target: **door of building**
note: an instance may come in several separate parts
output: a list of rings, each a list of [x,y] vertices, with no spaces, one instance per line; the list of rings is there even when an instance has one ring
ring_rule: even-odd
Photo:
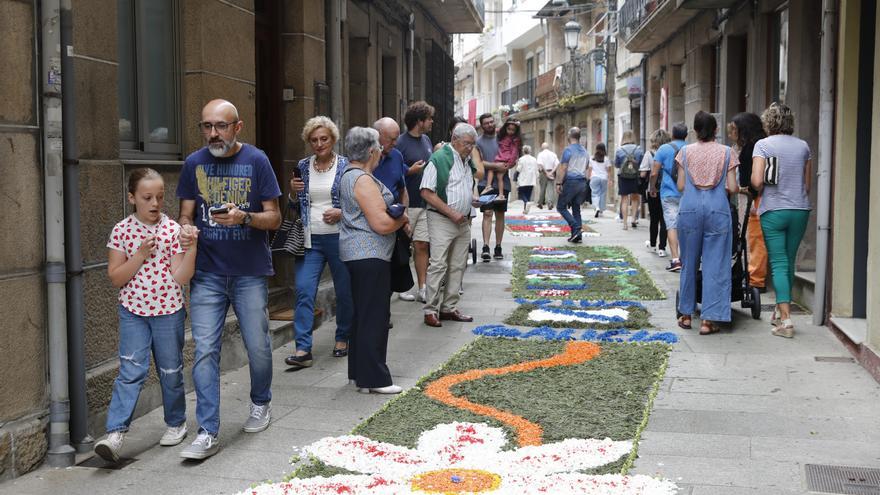
[[[280,184],[284,184],[283,175],[283,143],[284,129],[283,106],[281,102],[282,90],[280,21],[282,18],[281,3],[273,0],[257,0],[254,5],[255,11],[255,43],[256,103],[256,145],[266,153],[275,172]]]

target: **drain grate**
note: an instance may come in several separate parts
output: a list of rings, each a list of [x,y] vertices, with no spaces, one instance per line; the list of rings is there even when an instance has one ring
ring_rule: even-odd
[[[847,495],[880,495],[880,469],[858,467],[805,464],[807,487],[809,491]]]
[[[851,357],[841,356],[814,356],[814,360],[817,362],[847,363],[854,363],[855,359]]]
[[[795,303],[791,303],[790,308],[790,314],[811,314],[808,310],[801,306]],[[771,312],[775,309],[775,304],[762,304],[761,307],[762,312]]]

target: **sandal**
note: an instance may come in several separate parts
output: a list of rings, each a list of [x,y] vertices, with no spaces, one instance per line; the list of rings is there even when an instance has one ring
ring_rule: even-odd
[[[781,320],[778,315],[778,308],[779,307],[775,306],[774,307],[770,322],[771,326],[776,327],[780,326],[781,324]]]
[[[781,337],[786,338],[793,338],[794,334],[794,328],[792,323],[790,319],[779,321],[779,324],[775,326],[773,330],[771,331],[772,335]]]
[[[683,329],[689,330],[692,329],[692,320],[691,316],[683,315],[678,318],[678,326]]]
[[[713,322],[706,320],[702,320],[701,327],[699,333],[701,335],[708,335],[719,332],[721,329],[718,325]]]

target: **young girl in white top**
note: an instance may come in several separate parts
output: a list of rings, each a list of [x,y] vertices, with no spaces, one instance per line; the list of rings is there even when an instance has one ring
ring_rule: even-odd
[[[597,143],[594,155],[589,161],[588,174],[589,183],[592,197],[592,204],[596,208],[595,217],[601,216],[606,206],[606,196],[611,178],[609,172],[611,165],[611,161],[607,159],[606,152],[606,148],[604,143]]]
[[[190,281],[195,269],[196,244],[184,251],[179,242],[180,225],[161,212],[164,199],[164,183],[160,174],[153,169],[142,168],[130,173],[128,188],[128,202],[134,206],[135,212],[114,226],[108,241],[108,275],[112,284],[119,289],[119,344],[120,366],[114,385],[106,422],[108,438],[95,444],[95,452],[106,460],[117,463],[125,434],[129,429],[140,392],[149,372],[151,351],[154,359],[163,397],[164,417],[167,429],[160,441],[161,445],[169,446],[179,444],[186,436],[185,395],[183,380],[183,356],[185,311],[182,286]]]

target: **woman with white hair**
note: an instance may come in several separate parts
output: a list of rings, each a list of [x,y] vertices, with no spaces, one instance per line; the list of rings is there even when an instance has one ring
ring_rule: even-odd
[[[290,207],[300,211],[305,235],[305,256],[296,259],[295,266],[296,301],[294,308],[295,353],[285,358],[285,364],[295,368],[312,367],[312,333],[314,321],[314,308],[319,282],[325,266],[329,265],[336,294],[336,324],[334,358],[347,356],[348,341],[352,318],[350,282],[348,272],[339,256],[339,222],[341,218],[338,187],[341,178],[348,165],[348,158],[334,153],[334,147],[339,138],[338,128],[332,120],[324,116],[318,116],[307,120],[302,132],[302,139],[311,149],[314,154],[301,160],[295,167],[290,183],[291,192]]]
[[[350,161],[349,167],[343,175],[339,187],[342,216],[340,231],[340,257],[347,267],[351,281],[354,319],[349,340],[348,369],[349,380],[354,380],[360,393],[396,394],[402,391],[401,387],[394,385],[386,361],[390,313],[391,273],[390,261],[396,240],[395,232],[409,223],[406,213],[397,214],[392,210],[393,194],[372,173],[377,166],[383,149],[379,142],[379,133],[373,128],[355,127],[348,132],[345,142]]]
[[[538,185],[538,163],[535,157],[532,156],[532,151],[531,146],[525,145],[522,149],[523,155],[518,159],[516,167],[518,188],[518,194],[524,205],[524,213],[529,213],[529,204],[534,187]]]

